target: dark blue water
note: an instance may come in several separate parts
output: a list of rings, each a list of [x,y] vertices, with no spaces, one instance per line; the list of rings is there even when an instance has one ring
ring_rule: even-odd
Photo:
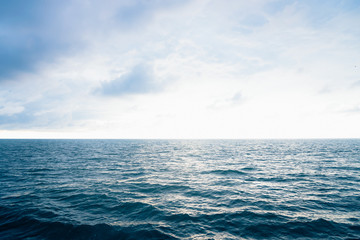
[[[138,140],[0,140],[0,239],[360,239],[360,140],[217,140],[212,141],[198,140],[194,141]]]

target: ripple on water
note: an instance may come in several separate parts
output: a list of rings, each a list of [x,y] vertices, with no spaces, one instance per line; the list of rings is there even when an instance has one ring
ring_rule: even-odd
[[[169,140],[0,140],[0,239],[242,239],[360,239],[360,183],[359,172],[360,140]]]

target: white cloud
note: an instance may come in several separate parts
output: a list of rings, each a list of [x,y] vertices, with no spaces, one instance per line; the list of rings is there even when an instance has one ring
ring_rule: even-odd
[[[28,72],[21,68],[11,81],[1,81],[0,92],[0,137],[29,135],[33,132],[41,132],[42,136],[138,138],[245,138],[278,137],[359,137],[360,133],[354,122],[360,120],[358,114],[347,115],[343,113],[347,106],[357,106],[360,88],[354,87],[359,78],[359,72],[354,70],[354,65],[359,65],[360,41],[360,31],[355,26],[360,17],[355,12],[333,2],[321,11],[323,4],[307,2],[260,1],[193,1],[171,4],[164,1],[145,2],[136,0],[132,3],[110,1],[105,4],[89,1],[61,5],[53,21],[42,26],[45,30],[40,36],[52,35],[47,40],[59,36],[69,36],[47,44],[50,48],[65,44],[67,51],[42,51],[50,54],[51,62],[41,59],[35,61],[32,70]],[[49,30],[53,26],[59,26],[59,34]],[[332,89],[326,94],[318,94],[325,89]]]

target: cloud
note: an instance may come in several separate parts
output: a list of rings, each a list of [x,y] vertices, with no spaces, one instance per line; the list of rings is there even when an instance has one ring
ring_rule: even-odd
[[[119,77],[108,82],[103,82],[100,88],[94,91],[96,93],[100,93],[105,96],[122,96],[131,94],[148,93],[157,91],[161,89],[161,86],[155,80],[153,68],[145,64],[139,64],[134,67],[131,71]]]
[[[333,91],[332,87],[331,87],[328,85],[325,86],[318,91],[319,94],[328,94],[332,92]]]
[[[189,1],[172,0],[174,1],[160,0],[151,1],[137,0],[133,0],[135,1],[130,1],[120,7],[114,16],[118,24],[127,29],[133,28],[137,28],[143,25],[146,21],[154,16],[154,14],[160,10],[167,10],[167,9],[183,5]]]
[[[2,115],[5,116],[11,116],[15,114],[21,113],[24,109],[24,107],[15,103],[9,103],[4,106],[0,106],[0,119]]]
[[[258,15],[247,15],[241,22],[241,24],[243,24],[248,27],[260,27],[268,23],[268,21],[264,16]]]
[[[71,57],[79,54],[87,50],[90,46],[99,42],[104,41],[108,38],[121,33],[123,37],[126,36],[126,32],[130,32],[136,29],[140,30],[147,26],[157,12],[166,10],[184,4],[184,1],[166,1],[162,0],[152,1],[135,0],[131,1],[48,1],[41,0],[31,1],[24,1],[14,0],[14,1],[1,1],[0,16],[0,81],[17,79],[17,75],[23,73],[36,73],[40,71],[41,65],[51,62],[55,62],[59,59],[65,57]]]
[[[351,84],[350,88],[356,88],[360,87],[360,80],[358,81],[356,81]]]
[[[64,121],[64,116],[58,112],[52,110],[44,103],[37,101],[32,103],[26,104],[18,108],[22,110],[14,113],[0,115],[0,125],[2,129],[24,129],[41,128],[45,128],[49,127],[53,128],[60,125],[58,124]],[[50,105],[54,105],[51,102]]]
[[[238,105],[243,103],[245,100],[241,92],[236,92],[232,97],[223,99],[221,100],[217,100],[214,102],[209,106],[207,107],[210,109],[217,110],[232,107],[238,106]]]
[[[112,134],[124,134],[126,125],[127,137],[142,137],[151,129],[150,137],[162,136],[169,137],[177,136],[190,137],[198,130],[206,136],[251,136],[258,131],[257,137],[271,135],[272,124],[282,128],[287,119],[291,122],[306,122],[308,116],[322,120],[321,115],[341,106],[351,106],[358,98],[358,73],[347,69],[359,59],[359,44],[360,31],[356,24],[359,20],[359,1],[331,1],[325,4],[318,1],[285,1],[281,0],[231,1],[202,0],[194,1],[141,0],[125,1],[104,0],[72,1],[48,1],[44,0],[26,1],[2,1],[0,12],[0,129],[63,129],[84,124],[85,128],[96,131],[102,126],[110,126],[103,131]],[[256,122],[267,117],[269,129],[257,129]],[[321,124],[308,125],[308,136],[322,128]],[[221,134],[223,123],[221,115],[226,114],[228,134]],[[334,89],[326,94],[314,96],[317,89],[327,90],[326,85]],[[156,126],[159,113],[163,116],[161,122]],[[285,131],[290,135],[297,130]],[[220,135],[212,134],[215,128]],[[304,67],[302,73],[295,70]]]
[[[357,105],[353,106],[353,107],[342,110],[341,112],[351,114],[359,114],[360,112],[360,105]]]
[[[65,82],[60,79],[50,75],[45,76],[31,75],[27,81],[2,83],[0,90],[0,129],[53,129],[72,126],[79,123],[86,108],[89,103],[89,98],[84,94],[88,90],[80,88],[75,88],[76,84],[72,85],[68,82]]]
[[[242,92],[237,92],[230,100],[231,103],[236,104],[242,103],[244,100],[244,98],[242,94],[240,93]]]
[[[8,80],[14,78],[18,73],[25,72],[31,72],[35,71],[38,64],[42,62],[54,60],[54,56],[67,51],[77,42],[72,33],[68,31],[64,35],[65,24],[58,19],[60,14],[64,9],[64,5],[59,4],[55,5],[53,1],[2,1],[0,11],[0,53],[0,80]]]

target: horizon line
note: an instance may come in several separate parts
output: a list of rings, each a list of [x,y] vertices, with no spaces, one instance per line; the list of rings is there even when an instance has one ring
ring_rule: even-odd
[[[327,137],[307,137],[309,138],[300,137],[288,138],[290,137],[283,138],[279,137],[275,138],[1,138],[0,136],[0,140],[360,140],[360,137],[333,137],[335,138]]]

